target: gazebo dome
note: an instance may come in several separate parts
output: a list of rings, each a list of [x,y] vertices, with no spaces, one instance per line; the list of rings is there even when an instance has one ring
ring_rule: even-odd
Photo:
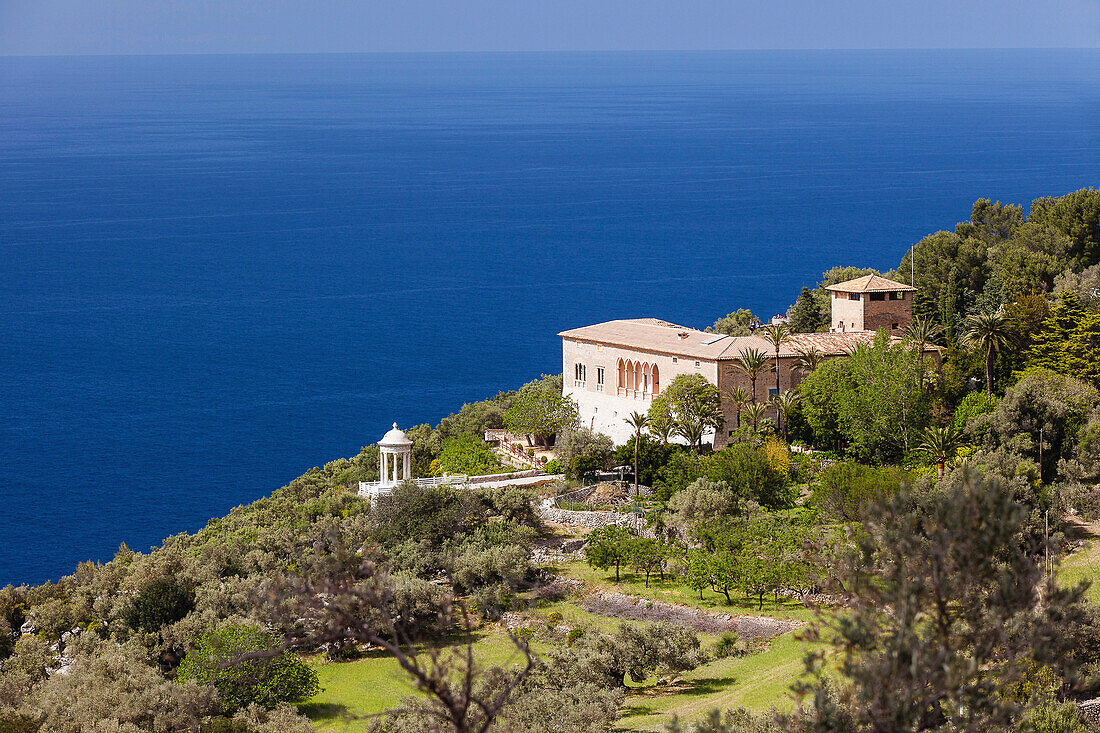
[[[396,423],[393,423],[392,429],[388,431],[378,443],[379,447],[396,448],[404,448],[411,447],[412,442],[403,431],[398,428]]]

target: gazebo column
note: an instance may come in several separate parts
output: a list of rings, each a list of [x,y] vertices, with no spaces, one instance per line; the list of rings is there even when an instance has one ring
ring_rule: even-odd
[[[404,455],[403,470],[404,476],[406,479],[410,477],[412,473],[411,470],[411,452],[406,452]]]
[[[384,451],[380,451],[379,478],[381,485],[388,485],[387,464],[387,453]]]

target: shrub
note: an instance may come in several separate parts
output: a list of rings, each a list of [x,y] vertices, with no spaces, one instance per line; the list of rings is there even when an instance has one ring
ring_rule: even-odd
[[[218,692],[219,698],[227,710],[234,712],[254,704],[270,710],[282,702],[302,702],[319,692],[317,673],[291,652],[287,651],[278,652],[275,637],[253,626],[232,626],[201,636],[195,648],[184,659],[177,671],[176,682],[192,680],[204,685],[212,685]],[[260,653],[257,657],[241,660],[242,656],[251,653]]]
[[[952,425],[960,430],[965,430],[970,419],[985,414],[991,413],[996,409],[998,400],[994,395],[981,391],[974,391],[966,395],[956,408],[952,420]]]
[[[547,473],[551,474],[556,475],[561,473],[561,467],[556,459],[550,459],[545,465],[545,469]]]
[[[176,577],[170,576],[156,579],[144,586],[130,602],[123,614],[123,620],[130,628],[148,633],[155,633],[163,627],[181,620],[195,608],[195,595],[193,590],[183,584]]]
[[[853,462],[838,462],[824,470],[820,476],[820,483],[815,487],[812,500],[815,506],[828,516],[845,521],[860,521],[873,503],[894,494],[905,484],[913,484],[914,474],[895,467],[872,467]]]
[[[716,658],[724,658],[732,656],[742,656],[744,652],[744,647],[740,643],[739,635],[733,631],[727,631],[722,633],[715,645],[714,653]]]
[[[0,710],[0,733],[37,733],[40,729],[40,724],[36,719],[26,715],[12,711]]]

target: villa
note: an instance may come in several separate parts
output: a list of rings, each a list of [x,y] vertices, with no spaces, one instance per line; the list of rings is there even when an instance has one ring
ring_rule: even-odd
[[[722,410],[726,428],[705,437],[718,449],[725,446],[736,420],[736,407],[725,394],[739,386],[751,391],[751,382],[736,366],[736,361],[746,349],[759,349],[771,357],[768,367],[761,371],[756,381],[756,399],[763,402],[776,393],[773,346],[761,335],[735,337],[685,327],[654,318],[642,318],[611,321],[561,332],[563,360],[564,392],[577,402],[580,424],[607,435],[620,445],[632,437],[632,430],[624,420],[632,411],[646,412],[653,397],[679,374],[701,374],[722,392]],[[815,348],[825,358],[844,357],[859,344],[871,344],[878,330],[885,328],[895,337],[899,337],[912,320],[912,287],[873,274],[826,288],[831,292],[831,331],[824,333],[793,334],[779,350],[779,389],[784,391],[798,386],[804,374],[794,366],[801,353]],[[929,352],[938,353],[937,347],[927,346]]]

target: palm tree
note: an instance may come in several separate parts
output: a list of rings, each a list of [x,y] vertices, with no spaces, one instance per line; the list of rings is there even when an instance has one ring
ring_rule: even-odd
[[[701,449],[703,432],[704,428],[700,421],[692,419],[688,419],[677,422],[674,431],[676,435],[685,439],[689,445],[697,449]]]
[[[780,380],[779,369],[780,347],[789,341],[791,336],[791,331],[789,325],[780,323],[781,324],[770,324],[759,329],[763,334],[764,339],[773,346],[775,357],[776,391],[777,396],[780,392]]]
[[[735,362],[735,367],[745,375],[750,380],[751,386],[751,400],[752,404],[756,404],[756,381],[760,372],[766,367],[768,360],[768,355],[760,349],[750,348],[740,352],[740,355]]]
[[[939,478],[943,479],[945,463],[956,455],[959,448],[962,444],[962,431],[951,425],[945,426],[933,426],[926,428],[922,435],[922,441],[917,450],[930,456],[937,464]]]
[[[824,353],[814,346],[811,346],[803,350],[798,350],[794,364],[794,368],[800,372],[807,374],[811,373],[817,369],[824,360]]]
[[[635,442],[634,451],[634,495],[637,496],[639,488],[638,468],[639,462],[639,445],[642,432],[649,424],[649,417],[645,414],[635,411],[624,419],[634,431]]]
[[[759,421],[765,414],[768,408],[766,404],[762,403],[753,402],[745,407],[744,410],[746,417],[752,421],[754,431],[758,430]]]
[[[972,314],[965,319],[964,324],[966,329],[959,342],[966,348],[972,348],[985,351],[986,359],[986,392],[991,395],[992,387],[992,373],[994,354],[1009,347],[1014,342],[1014,336],[1009,326],[1009,321],[1002,308],[994,312]]]
[[[784,442],[787,442],[788,422],[787,418],[790,412],[801,399],[800,393],[795,390],[788,390],[773,397],[772,401],[778,413],[782,418],[782,430]]]
[[[740,386],[736,386],[725,391],[724,396],[734,405],[736,417],[736,427],[740,429],[741,423],[741,412],[743,407],[750,402],[750,398],[749,391],[744,387]]]
[[[915,316],[905,329],[905,335],[917,344],[921,372],[923,377],[923,363],[926,344],[933,343],[943,332],[942,327],[934,322],[930,317]]]
[[[670,438],[673,432],[673,423],[669,420],[662,420],[656,421],[650,420],[648,426],[648,432],[654,437],[660,440],[663,446],[668,446]]]

